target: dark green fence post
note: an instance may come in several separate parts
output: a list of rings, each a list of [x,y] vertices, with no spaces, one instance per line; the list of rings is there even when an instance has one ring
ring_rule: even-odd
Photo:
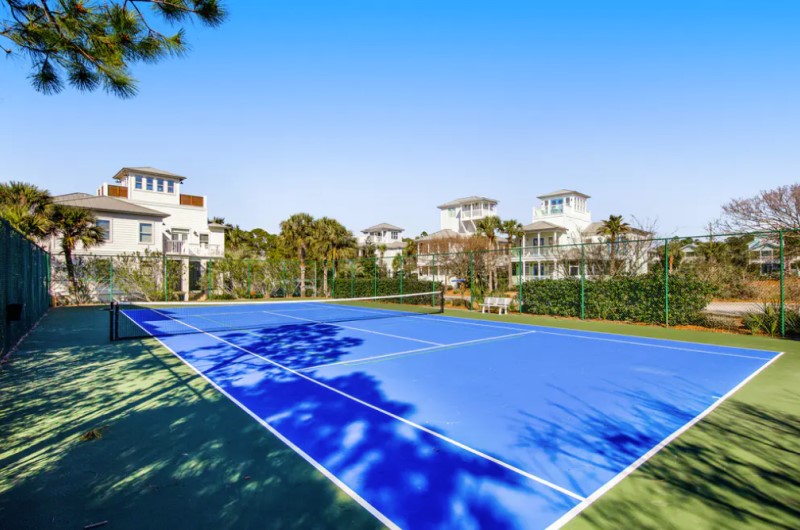
[[[664,242],[664,316],[665,326],[669,327],[669,239],[665,239]]]
[[[213,287],[213,273],[212,268],[213,260],[209,259],[207,262],[207,299],[210,300],[212,299]]]
[[[251,282],[251,260],[247,258],[246,262],[247,270],[247,299],[251,298],[252,285]]]
[[[315,298],[319,297],[318,294],[318,290],[317,269],[317,260],[314,260],[314,296]]]
[[[400,257],[400,268],[399,272],[400,276],[399,281],[399,286],[400,294],[402,297],[403,293],[403,289],[404,267],[404,258],[401,252]]]
[[[351,298],[355,297],[354,287],[355,289],[355,260],[351,258],[351,288],[350,292]]]
[[[332,276],[331,281],[332,279],[331,296],[332,298],[336,298],[335,292],[336,280],[336,260],[332,260]]]
[[[779,247],[780,269],[780,324],[781,336],[785,338],[785,257],[784,248],[785,242],[784,237],[784,233],[781,229],[779,232]]]
[[[436,271],[436,263],[435,259],[436,255],[434,252],[431,256],[431,278],[432,276],[431,292],[436,291],[436,280],[437,276]],[[435,305],[435,295],[433,294],[431,295],[432,301],[432,305]]]
[[[373,295],[375,300],[377,297],[377,278],[378,264],[378,260],[377,256],[374,256],[373,261]]]
[[[163,258],[164,268],[164,291],[165,301],[169,301],[169,282],[168,261],[165,253]]]
[[[288,297],[287,287],[286,280],[286,260],[282,260],[282,278],[284,293],[284,298]]]
[[[110,302],[113,302],[114,282],[113,258],[114,257],[109,257],[109,294]]]
[[[473,310],[474,288],[473,290],[474,284],[474,255],[473,251],[470,251],[469,256],[469,272],[470,276],[469,280],[470,296],[470,304],[469,311]]]
[[[519,302],[519,313],[522,314],[523,310],[523,278],[524,274],[523,251],[523,245],[518,248],[519,257],[518,255],[518,280]]]
[[[581,248],[580,279],[580,316],[581,320],[585,320],[585,244],[581,243]]]

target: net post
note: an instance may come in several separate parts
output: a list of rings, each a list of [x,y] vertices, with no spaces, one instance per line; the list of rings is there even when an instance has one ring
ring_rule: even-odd
[[[115,302],[112,300],[109,305],[109,339],[112,343],[115,339]]]
[[[785,337],[785,249],[784,251],[785,245],[784,230],[779,230],[779,251],[780,267],[779,271],[780,289],[780,327],[781,337]]]
[[[665,237],[664,242],[664,316],[665,326],[669,328],[669,239]]]
[[[445,296],[445,291],[444,287],[440,290],[439,311],[439,312],[443,314],[444,313],[445,303],[445,299],[444,294]]]
[[[471,311],[473,310],[474,288],[474,252],[470,250],[469,257],[469,272],[470,276],[469,280],[470,296],[470,305],[469,310]]]
[[[523,252],[523,246],[521,245],[518,249],[518,281],[519,303],[519,314],[523,314],[523,277],[524,273]]]

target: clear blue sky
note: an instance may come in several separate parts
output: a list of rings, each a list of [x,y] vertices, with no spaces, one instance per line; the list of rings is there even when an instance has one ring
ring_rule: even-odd
[[[614,214],[658,219],[660,233],[698,233],[730,197],[751,196],[760,190],[797,181],[800,158],[800,6],[796,0],[707,1],[446,0],[228,0],[230,20],[216,31],[195,24],[187,28],[192,50],[186,58],[136,68],[141,94],[127,101],[100,93],[42,96],[29,87],[25,61],[0,60],[0,180],[29,180],[58,194],[75,191],[92,192],[124,165],[151,165],[188,176],[185,192],[210,195],[210,213],[246,227],[276,231],[279,221],[298,211],[336,217],[355,231],[382,221],[404,226],[411,235],[438,229],[438,204],[464,195],[486,195],[500,200],[499,215],[529,223],[537,195],[560,187],[588,192],[595,220]]]

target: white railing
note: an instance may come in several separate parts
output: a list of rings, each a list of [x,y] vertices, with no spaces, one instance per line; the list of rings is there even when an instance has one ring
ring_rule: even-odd
[[[164,254],[200,257],[222,257],[224,252],[220,245],[196,244],[190,244],[184,241],[165,240],[164,243]]]

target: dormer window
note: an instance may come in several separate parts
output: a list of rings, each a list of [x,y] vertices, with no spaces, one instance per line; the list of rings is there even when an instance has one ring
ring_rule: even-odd
[[[135,175],[135,189],[137,189],[141,190],[143,186],[142,177],[137,175],[136,177]]]
[[[156,190],[159,192],[164,192],[164,180],[162,179],[157,179],[157,186]]]
[[[174,193],[174,182],[170,180],[171,181],[167,181],[167,189],[168,193]]]
[[[391,234],[391,239],[393,240],[397,240],[399,236],[399,232],[395,231],[392,231]]]
[[[146,180],[146,190],[149,191],[153,191],[154,183],[153,181],[154,179],[150,177],[147,177]]]

